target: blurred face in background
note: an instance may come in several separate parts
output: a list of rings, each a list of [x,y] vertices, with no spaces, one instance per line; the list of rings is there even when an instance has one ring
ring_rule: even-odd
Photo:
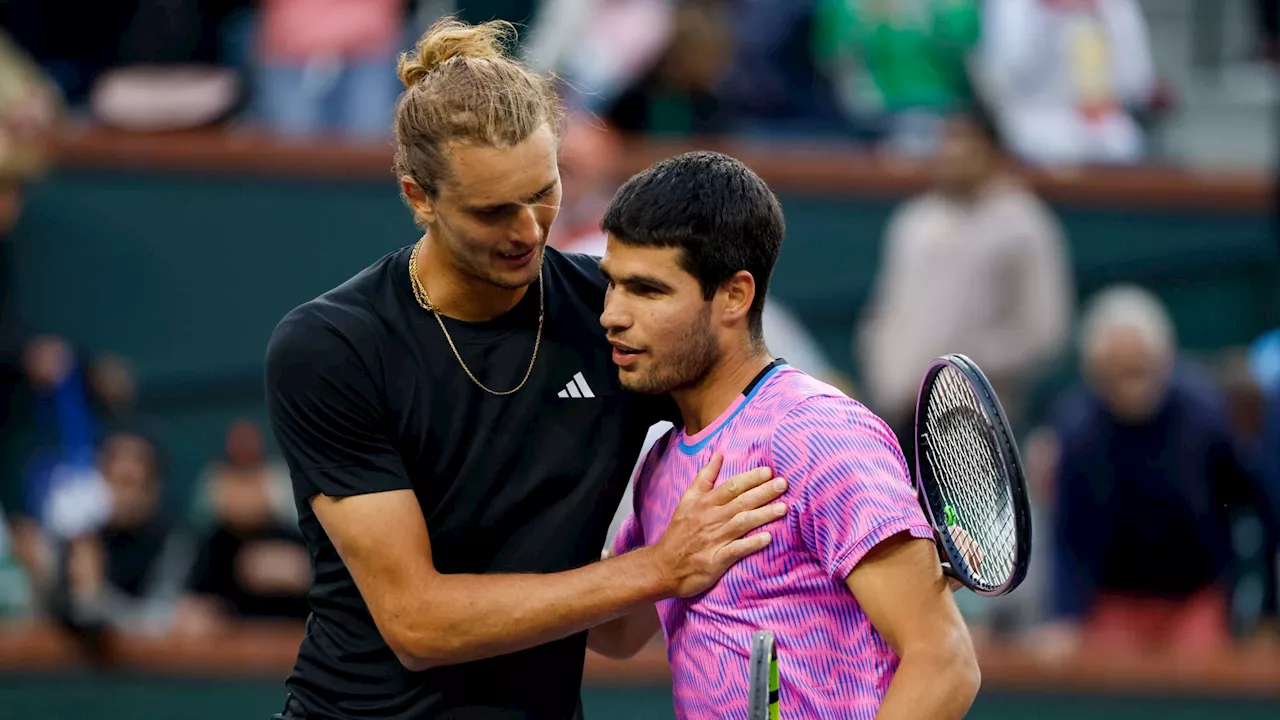
[[[934,175],[937,188],[945,194],[960,197],[972,196],[991,176],[996,168],[997,154],[989,138],[970,119],[958,117],[948,120],[934,159]]]
[[[101,458],[101,471],[112,496],[113,507],[110,526],[118,530],[134,529],[142,526],[154,516],[159,497],[159,482],[156,472],[154,448],[144,439],[135,435],[117,435],[108,439],[103,446]]]
[[[679,8],[676,13],[673,37],[662,63],[664,74],[680,87],[693,92],[712,92],[729,70],[732,59],[732,38],[722,9],[715,5],[707,6],[687,6]]]
[[[35,338],[26,345],[24,353],[24,369],[29,383],[37,390],[50,390],[64,380],[71,371],[74,361],[72,350],[66,342],[56,337],[49,336]]]
[[[574,116],[567,124],[559,149],[559,165],[563,190],[558,222],[550,229],[549,242],[556,247],[563,247],[584,233],[598,233],[598,225],[610,198],[618,185],[615,174],[623,149],[623,142],[616,132],[601,120],[590,116]]]
[[[99,401],[111,409],[123,409],[133,406],[136,396],[136,384],[132,374],[125,362],[120,358],[109,356],[96,361],[89,369],[89,381],[93,392]]]
[[[261,429],[255,422],[245,419],[233,424],[227,433],[225,443],[227,467],[216,475],[211,491],[214,510],[217,517],[233,529],[247,531],[261,527],[271,522],[274,514],[268,476],[257,471],[265,459]]]
[[[649,394],[661,394],[697,385],[707,376],[720,358],[719,343],[712,326],[713,300],[705,300],[699,281],[680,265],[680,250],[676,248],[627,246],[610,235],[607,252],[600,265],[610,280],[601,321],[614,348],[613,359],[619,370],[620,383],[628,390]]]
[[[249,420],[241,420],[232,425],[226,436],[225,449],[227,460],[231,465],[237,468],[250,468],[261,463],[264,459],[263,442],[261,431],[257,424]]]
[[[1151,418],[1161,406],[1167,387],[1171,365],[1168,354],[1153,346],[1143,333],[1134,329],[1121,327],[1107,330],[1097,339],[1086,358],[1086,375],[1090,384],[1115,416],[1123,422],[1133,424],[1141,423]]]

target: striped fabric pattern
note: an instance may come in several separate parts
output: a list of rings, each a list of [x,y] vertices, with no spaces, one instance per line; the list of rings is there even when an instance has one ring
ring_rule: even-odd
[[[661,537],[683,493],[715,450],[725,455],[718,481],[763,465],[789,480],[787,515],[763,528],[774,536],[769,548],[736,564],[715,587],[695,598],[663,600],[658,606],[672,669],[675,713],[683,720],[746,718],[751,637],[757,629],[775,632],[781,677],[781,718],[873,720],[897,667],[898,658],[873,627],[844,582],[851,571],[874,545],[900,531],[931,539],[932,531],[916,500],[897,441],[885,423],[858,402],[795,369],[781,365],[694,437],[674,430],[654,445],[637,480],[633,513],[624,523],[613,545],[617,554],[653,543]]]

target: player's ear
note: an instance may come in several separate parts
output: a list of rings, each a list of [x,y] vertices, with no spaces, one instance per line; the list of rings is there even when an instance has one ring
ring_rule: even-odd
[[[740,270],[722,284],[719,293],[722,298],[721,314],[725,321],[740,321],[745,322],[755,298],[756,286],[753,276],[747,271]]]
[[[404,175],[400,180],[403,194],[413,213],[416,221],[419,225],[425,226],[436,221],[436,211],[434,199],[412,178]]]

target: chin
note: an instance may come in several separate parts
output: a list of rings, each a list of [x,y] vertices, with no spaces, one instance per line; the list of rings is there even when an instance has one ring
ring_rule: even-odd
[[[638,394],[653,395],[661,395],[670,392],[673,388],[661,383],[661,378],[656,378],[651,374],[640,372],[634,369],[627,369],[619,368],[619,375],[620,384],[624,390]]]
[[[537,280],[539,272],[539,266],[535,263],[528,268],[509,272],[494,271],[489,273],[487,281],[494,286],[508,290],[515,290],[531,286]]]

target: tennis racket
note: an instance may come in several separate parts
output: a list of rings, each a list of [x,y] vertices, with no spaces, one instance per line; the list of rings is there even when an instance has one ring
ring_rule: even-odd
[[[774,635],[769,631],[757,631],[752,638],[749,677],[749,720],[779,720],[780,716],[779,704],[780,696],[777,651]]]
[[[990,383],[975,363],[962,355],[952,354],[936,359],[927,370],[919,392],[915,423],[917,491],[923,508],[939,537],[944,571],[978,595],[992,597],[1010,593],[1024,580],[1029,563],[1032,542],[1029,503],[1021,459],[1008,420]]]

